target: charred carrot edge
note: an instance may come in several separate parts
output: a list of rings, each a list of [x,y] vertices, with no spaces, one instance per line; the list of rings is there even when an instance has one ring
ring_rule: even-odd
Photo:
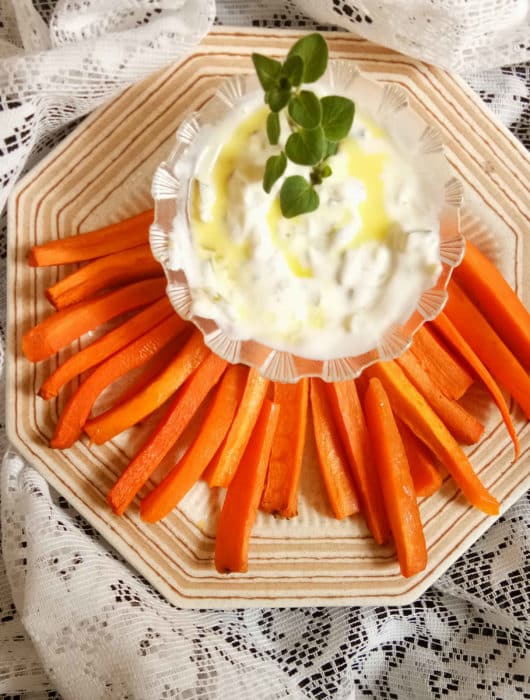
[[[174,393],[211,353],[204,343],[202,333],[196,329],[166,368],[157,376],[140,392],[126,401],[112,408],[93,419],[86,422],[83,429],[94,443],[100,445],[132,426],[156,410]],[[186,323],[180,319],[182,324]]]
[[[248,569],[248,551],[250,536],[257,514],[266,475],[267,467],[277,425],[279,412],[278,407],[267,399],[263,403],[252,434],[252,439],[248,442],[243,456],[235,474],[228,488],[221,512],[217,528],[215,548],[215,567],[221,573],[238,572],[245,573]]]
[[[110,357],[96,368],[79,386],[69,399],[60,416],[51,443],[52,448],[62,449],[71,446],[79,437],[85,423],[96,400],[103,390],[118,378],[123,376],[129,371],[143,364],[180,333],[183,327],[183,321],[176,314],[169,317],[147,332],[138,339]]]
[[[361,403],[354,380],[325,385],[336,423],[339,429],[344,447],[348,456],[354,482],[361,504],[361,509],[369,529],[377,543],[382,544],[390,538],[390,528],[384,505],[381,489],[374,461],[372,446],[365,420]]]
[[[211,487],[228,487],[242,457],[258,417],[269,386],[269,381],[261,376],[255,369],[251,368],[248,375],[247,384],[238,410],[226,438],[226,443],[217,463],[215,469],[209,470],[208,483]]]
[[[340,519],[359,512],[359,504],[346,454],[333,418],[332,410],[327,398],[325,387],[321,380],[311,379],[310,388],[311,405],[315,438],[319,465],[330,504],[336,518]]]
[[[107,499],[116,514],[121,515],[130,504],[136,495],[178,440],[205,399],[208,393],[221,377],[228,363],[211,352],[207,358],[187,380],[176,394],[164,416],[109,492]]]
[[[220,382],[197,435],[191,445],[182,458],[157,486],[141,502],[141,518],[148,522],[155,522],[163,518],[172,511],[200,477],[222,443],[231,424],[244,391],[248,370],[242,365],[232,365],[226,371]]]
[[[476,373],[487,389],[495,402],[500,412],[513,443],[514,447],[514,459],[518,458],[520,454],[520,444],[508,408],[501,391],[490,373],[471,347],[444,313],[441,313],[433,322],[437,329],[471,367]]]
[[[432,455],[426,447],[416,436],[407,425],[398,419],[395,419],[398,427],[405,449],[416,496],[421,497],[426,497],[430,496],[434,493],[442,486],[443,480],[441,475],[434,462]]]
[[[159,263],[153,258],[149,245],[142,245],[130,249],[99,258],[64,277],[46,290],[46,296],[52,305],[57,309],[62,309],[85,299],[92,297],[103,290],[143,279],[162,276],[162,269]]]
[[[399,357],[397,361],[411,382],[423,395],[457,441],[466,444],[474,444],[480,440],[484,430],[483,424],[474,416],[469,413],[457,402],[448,398],[437,387],[412,353],[408,351]]]
[[[498,269],[471,241],[467,241],[465,253],[462,263],[454,270],[454,278],[471,299],[478,307],[505,343],[524,366],[530,367],[530,313]]]
[[[497,381],[508,391],[522,408],[527,418],[530,419],[530,379],[526,371],[482,314],[455,282],[452,280],[449,286],[449,296],[445,309],[445,313]]]
[[[75,234],[62,239],[50,241],[44,244],[33,246],[30,250],[28,258],[28,265],[35,267],[52,266],[85,261],[122,251],[148,242],[149,234],[149,227],[153,220],[153,210],[151,209],[135,216],[87,233]]]
[[[459,445],[420,392],[413,386],[397,363],[393,362],[379,362],[364,371],[369,378],[376,377],[381,381],[390,400],[394,411],[428,447],[449,472],[470,503],[489,515],[499,514],[499,503],[489,492],[482,483]]]
[[[164,278],[156,278],[135,283],[94,299],[82,302],[64,310],[52,314],[24,334],[22,341],[23,354],[31,361],[36,362],[47,359],[86,333],[124,313],[153,302],[164,295],[166,282]]]
[[[289,518],[298,515],[298,488],[300,479],[306,434],[309,383],[307,379],[302,379],[296,384],[287,384],[276,382],[274,386],[274,403],[278,405],[280,418],[273,445],[260,507],[263,511]]]
[[[375,460],[383,493],[385,505],[397,552],[401,572],[403,576],[410,577],[424,570],[427,563],[427,554],[426,543],[405,448],[395,421],[388,397],[380,381],[376,378],[370,378],[364,401],[365,417],[374,448]]]

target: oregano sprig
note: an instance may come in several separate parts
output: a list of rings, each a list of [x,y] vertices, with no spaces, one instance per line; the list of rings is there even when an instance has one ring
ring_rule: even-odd
[[[328,47],[323,37],[318,33],[312,33],[298,40],[291,48],[284,62],[254,53],[252,58],[257,75],[264,92],[264,99],[270,110],[266,124],[267,137],[271,145],[278,145],[281,134],[280,113],[287,108],[287,122],[291,131],[285,143],[285,149],[267,159],[263,181],[264,190],[269,194],[275,182],[285,173],[288,160],[300,165],[312,167],[307,178],[298,175],[285,178],[280,189],[280,205],[283,216],[289,218],[313,211],[319,207],[319,197],[316,187],[333,173],[327,159],[337,153],[339,143],[350,132],[356,107],[351,99],[340,96],[328,96],[320,98],[313,92],[302,88],[302,84],[316,82],[326,71],[328,60]]]

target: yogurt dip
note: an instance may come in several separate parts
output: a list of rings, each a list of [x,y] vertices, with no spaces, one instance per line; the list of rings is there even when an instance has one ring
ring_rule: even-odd
[[[229,337],[254,341],[307,358],[322,360],[361,354],[374,348],[392,324],[403,324],[412,313],[422,292],[434,285],[441,271],[439,248],[439,213],[425,180],[415,170],[413,158],[393,144],[386,133],[362,113],[357,112],[349,137],[341,142],[337,154],[328,160],[333,172],[317,189],[321,204],[316,211],[290,219],[282,218],[278,194],[284,177],[297,174],[307,177],[310,169],[289,162],[286,171],[268,195],[263,189],[262,182],[266,158],[279,152],[290,132],[286,120],[282,121],[280,146],[269,146],[265,126],[268,109],[262,106],[261,94],[248,98],[239,111],[202,132],[195,146],[196,166],[190,187],[188,216],[192,236],[185,242],[175,235],[170,245],[170,263],[184,270],[191,291],[193,315],[213,319]]]

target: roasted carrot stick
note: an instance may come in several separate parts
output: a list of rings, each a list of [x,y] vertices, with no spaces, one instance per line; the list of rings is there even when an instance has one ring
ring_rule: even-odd
[[[168,298],[164,296],[91,344],[71,356],[56,369],[44,382],[39,391],[39,395],[46,400],[56,397],[61,388],[75,377],[98,364],[109,356],[134,340],[168,316],[174,313]]]
[[[30,266],[49,266],[80,262],[122,251],[148,242],[149,232],[149,227],[153,220],[153,210],[151,209],[128,219],[104,227],[90,232],[69,236],[63,239],[53,240],[41,245],[32,246],[27,260]]]
[[[359,512],[359,504],[346,454],[340,439],[339,432],[335,424],[332,410],[327,397],[324,384],[321,380],[311,379],[311,403],[315,438],[320,469],[330,504],[336,518],[340,519]]]
[[[483,424],[475,417],[469,413],[456,401],[447,398],[438,388],[411,352],[407,350],[397,361],[411,382],[423,395],[457,441],[466,444],[473,444],[479,441],[484,429]]]
[[[279,411],[277,406],[266,399],[263,404],[250,441],[247,445],[242,459],[228,488],[221,512],[217,528],[215,550],[215,567],[221,573],[238,572],[245,573],[248,569],[248,548],[251,533],[257,514],[266,474],[269,457],[278,420]]]
[[[405,449],[396,425],[388,397],[380,381],[376,378],[372,378],[369,383],[364,402],[366,420],[374,448],[374,453],[385,504],[397,552],[401,572],[403,576],[410,577],[424,570],[427,563],[427,554],[426,543]]]
[[[467,241],[465,253],[462,263],[454,270],[454,278],[471,299],[479,308],[506,345],[511,349],[521,364],[530,368],[530,313],[496,267],[471,241]]]
[[[443,345],[428,326],[424,326],[416,332],[410,349],[434,383],[447,398],[458,400],[465,394],[473,382],[473,376]]]
[[[181,436],[212,388],[221,377],[226,367],[227,363],[215,354],[211,353],[177,392],[163,418],[137,453],[108,494],[108,501],[115,513],[122,515],[137,493],[149,478]]]
[[[89,331],[124,313],[151,303],[164,295],[166,281],[162,278],[156,278],[135,283],[94,299],[79,303],[67,309],[54,313],[25,333],[22,340],[22,349],[25,356],[33,362],[41,361],[50,357]]]
[[[421,497],[426,497],[432,495],[441,487],[443,482],[442,477],[433,460],[432,454],[410,429],[407,425],[398,419],[395,419],[398,427],[405,449],[416,496]]]
[[[477,308],[469,299],[456,283],[452,280],[449,286],[449,296],[444,312],[498,382],[508,391],[522,408],[527,418],[530,419],[530,379],[526,371]]]
[[[397,363],[393,362],[379,362],[364,371],[370,378],[375,377],[379,378],[389,397],[393,410],[429,448],[449,472],[470,503],[489,515],[497,515],[499,511],[498,501],[491,495],[481,482],[461,448],[441,420],[418,390],[413,386]]]
[[[61,309],[93,296],[105,289],[148,278],[158,277],[163,274],[160,264],[153,258],[149,245],[143,245],[99,258],[64,277],[46,290],[46,295],[51,304],[57,309]]]
[[[298,515],[298,488],[300,477],[305,443],[308,401],[308,390],[309,384],[307,379],[303,379],[295,384],[288,384],[276,382],[274,386],[274,403],[278,405],[280,418],[273,445],[260,507],[263,511],[280,515],[288,518]]]
[[[59,418],[51,444],[55,448],[62,449],[70,446],[77,440],[97,398],[106,387],[129,371],[145,363],[164,346],[175,338],[182,330],[184,323],[181,318],[175,314],[170,316],[132,343],[123,348],[103,362],[84,380],[70,397]]]
[[[360,499],[361,507],[369,529],[377,543],[381,544],[387,541],[390,535],[390,528],[384,505],[382,493],[375,466],[371,441],[367,428],[363,411],[356,386],[355,381],[346,381],[327,384],[326,389],[336,424],[339,429],[343,444],[346,450],[356,489]]]
[[[141,518],[148,522],[155,522],[163,518],[172,511],[200,477],[226,436],[244,391],[248,370],[242,365],[232,365],[226,371],[220,382],[197,435],[184,456],[157,486],[141,502]]]
[[[508,408],[501,391],[490,373],[471,347],[466,341],[446,315],[442,312],[433,322],[437,329],[471,367],[482,381],[494,400],[500,412],[514,445],[514,458],[517,459],[520,453],[520,444]]]
[[[161,406],[185,381],[204,360],[211,353],[204,343],[201,332],[196,329],[181,349],[177,352],[172,362],[137,395],[105,412],[93,419],[86,422],[83,429],[95,444],[102,444],[138,422]]]
[[[211,487],[228,487],[243,456],[244,452],[257,420],[269,386],[269,381],[262,376],[252,367],[249,372],[246,387],[238,410],[226,438],[226,443],[217,463],[215,469],[209,470],[208,483]]]

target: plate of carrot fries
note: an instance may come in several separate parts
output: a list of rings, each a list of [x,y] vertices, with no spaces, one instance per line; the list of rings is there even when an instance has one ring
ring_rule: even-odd
[[[149,190],[154,168],[169,148],[179,117],[203,103],[221,75],[246,71],[249,54],[265,45],[281,56],[293,42],[294,33],[211,33],[194,57],[131,89],[87,119],[66,141],[19,184],[9,203],[8,431],[11,441],[94,526],[173,603],[189,607],[275,605],[402,603],[416,598],[529,486],[530,342],[528,251],[523,236],[528,219],[529,156],[460,83],[444,73],[349,35],[333,34],[328,43],[337,56],[353,60],[374,77],[410,89],[415,109],[429,112],[443,135],[448,158],[463,180],[466,198],[461,230],[468,240],[463,261],[453,274],[444,311],[415,334],[411,348],[396,361],[372,364],[356,381],[328,383],[312,378],[289,384],[272,382],[242,364],[231,365],[206,347],[200,331],[176,315],[166,295],[166,277],[149,250],[149,226],[153,219]]]

